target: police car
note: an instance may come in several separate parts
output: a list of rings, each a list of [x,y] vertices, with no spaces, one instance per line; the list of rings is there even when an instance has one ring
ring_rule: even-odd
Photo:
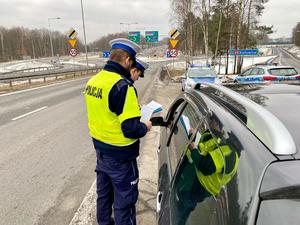
[[[191,64],[187,70],[184,79],[182,79],[182,91],[189,90],[193,88],[197,83],[201,83],[205,82],[212,83],[221,83],[217,76],[216,72],[208,65],[195,64]]]
[[[237,83],[262,83],[269,82],[290,81],[300,81],[300,76],[296,69],[294,67],[286,66],[279,66],[266,64],[264,65],[258,65],[250,68],[246,70],[241,74],[236,77],[235,78],[234,82]]]
[[[299,130],[300,126],[299,114],[300,106],[300,83],[234,84],[224,86],[211,84],[196,85],[195,89],[182,93],[172,104],[165,118],[161,117],[152,118],[153,125],[161,125],[161,131],[158,158],[157,225],[197,225],[202,224],[221,225],[280,225],[284,224],[298,225],[300,220],[300,134]],[[198,149],[193,150],[194,156],[189,152],[191,146]],[[212,150],[203,151],[208,148]]]

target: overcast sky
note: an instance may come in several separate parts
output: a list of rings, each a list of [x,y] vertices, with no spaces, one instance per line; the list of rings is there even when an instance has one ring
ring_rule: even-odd
[[[160,35],[166,35],[171,28],[170,21],[170,11],[169,0],[83,0],[87,38],[88,42],[93,41],[98,38],[109,33],[113,33],[128,30],[128,25],[120,25],[120,23],[131,23],[138,22],[138,25],[130,25],[130,30],[159,30]],[[72,26],[79,34],[79,38],[83,39],[83,35],[80,0],[0,0],[0,25],[9,28],[13,26],[23,26],[29,28],[48,28],[48,18],[57,17],[61,17],[61,20],[50,20],[52,29],[58,30],[66,33]],[[260,21],[264,24],[269,25],[273,25],[276,32],[272,37],[291,36],[291,30],[300,20],[300,0],[271,0],[265,5],[266,9]]]

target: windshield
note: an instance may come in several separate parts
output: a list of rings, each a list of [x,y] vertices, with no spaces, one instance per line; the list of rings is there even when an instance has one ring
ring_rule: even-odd
[[[293,68],[275,68],[273,69],[269,69],[270,74],[277,76],[289,76],[296,75],[298,74],[296,70]]]
[[[192,69],[188,70],[188,77],[194,77],[192,78],[201,77],[209,77],[214,76],[215,78],[216,74],[213,70],[209,69],[197,68],[196,69]]]

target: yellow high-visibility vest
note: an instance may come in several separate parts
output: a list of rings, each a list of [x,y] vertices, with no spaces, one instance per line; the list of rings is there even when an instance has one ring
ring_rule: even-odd
[[[121,127],[122,122],[128,119],[141,116],[137,98],[135,91],[133,86],[128,86],[125,102],[122,113],[118,116],[113,112],[109,110],[109,94],[112,88],[119,80],[123,79],[120,74],[103,70],[97,74],[90,79],[86,85],[85,90],[85,96],[87,108],[88,122],[88,126],[90,131],[90,135],[97,140],[111,145],[118,146],[126,146],[134,143],[137,139],[126,138],[123,134]]]
[[[228,145],[217,146],[217,141],[212,138],[208,140],[199,144],[200,149],[197,149],[198,153],[203,155],[210,154],[214,163],[216,170],[213,174],[209,175],[205,175],[198,169],[196,165],[194,165],[198,180],[201,184],[207,191],[213,195],[219,194],[222,186],[227,184],[232,178],[235,174],[237,170],[239,160],[237,152],[233,153]],[[231,172],[227,174],[223,172],[225,168],[225,161],[224,157],[231,155],[229,154],[235,154],[235,163],[234,167]],[[186,153],[187,159],[188,157],[189,162],[193,163],[191,156],[191,150],[187,149]]]

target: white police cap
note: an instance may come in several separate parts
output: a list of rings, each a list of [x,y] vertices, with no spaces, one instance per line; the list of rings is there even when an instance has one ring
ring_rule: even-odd
[[[125,38],[118,38],[110,41],[109,43],[112,49],[121,49],[127,52],[132,56],[135,57],[135,56],[141,49],[141,47],[137,44],[136,43],[129,40]]]
[[[142,72],[140,76],[140,77],[144,77],[144,72],[149,66],[149,64],[145,62],[144,62],[141,60],[137,58],[136,59],[136,68],[140,70]]]

